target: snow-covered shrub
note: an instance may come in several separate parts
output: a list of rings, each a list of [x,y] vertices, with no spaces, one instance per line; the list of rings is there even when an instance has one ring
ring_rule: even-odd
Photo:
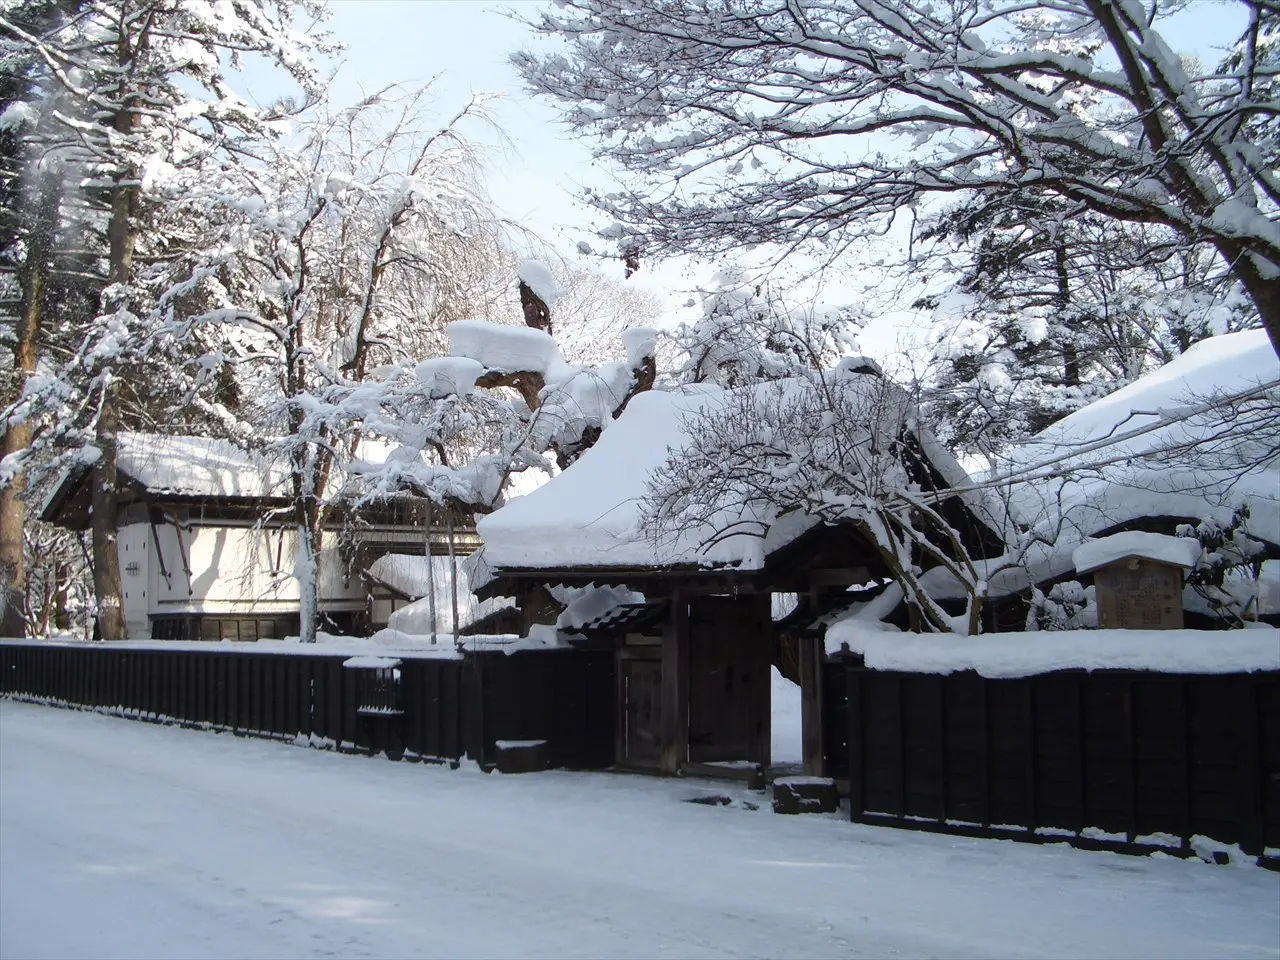
[[[1098,625],[1095,589],[1092,585],[1085,587],[1079,581],[1071,580],[1053,585],[1047,595],[1039,589],[1033,589],[1029,626],[1039,630],[1064,630],[1095,629]]]
[[[684,324],[671,337],[684,359],[675,372],[676,380],[736,387],[768,380],[776,380],[830,367],[844,352],[857,352],[856,333],[866,320],[851,307],[826,307],[810,304],[790,306],[779,291],[738,271],[726,271],[716,274],[711,288],[702,294],[702,316],[691,324]]]
[[[1247,620],[1256,620],[1259,610],[1259,580],[1263,564],[1266,558],[1264,545],[1247,534],[1247,527],[1250,511],[1247,504],[1237,508],[1226,526],[1210,517],[1193,526],[1187,523],[1178,527],[1177,535],[1196,539],[1201,545],[1200,561],[1187,577],[1187,586],[1202,600],[1207,611],[1218,619],[1224,626],[1239,627]]]

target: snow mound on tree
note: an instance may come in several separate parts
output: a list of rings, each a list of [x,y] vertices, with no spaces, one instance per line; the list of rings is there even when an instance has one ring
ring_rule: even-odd
[[[440,399],[451,396],[466,396],[474,391],[476,381],[485,371],[485,365],[472,358],[460,356],[431,358],[420,362],[415,369],[415,376],[426,388],[429,399]]]
[[[623,402],[633,383],[632,368],[626,364],[614,362],[595,367],[570,368],[558,372],[560,378],[549,381],[541,393],[539,416],[545,436],[553,443],[573,443],[587,427],[605,428],[612,424],[614,412]]]
[[[564,295],[564,291],[558,286],[550,269],[544,264],[535,260],[523,260],[519,266],[518,273],[520,280],[530,288],[545,304],[550,309],[559,298]]]
[[[469,358],[492,370],[506,372],[535,372],[552,377],[564,370],[564,364],[554,337],[544,331],[528,327],[503,325],[479,320],[462,320],[449,323],[447,327],[451,355],[455,358]]]
[[[635,327],[623,330],[621,337],[627,356],[627,362],[633,369],[639,367],[644,360],[655,356],[659,334],[656,329],[644,327]]]

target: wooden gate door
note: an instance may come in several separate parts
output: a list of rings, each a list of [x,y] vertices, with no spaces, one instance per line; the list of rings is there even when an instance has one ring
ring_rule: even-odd
[[[656,658],[641,658],[620,653],[619,672],[621,717],[618,762],[625,765],[646,767],[658,765],[661,755],[661,661]]]
[[[691,603],[689,625],[689,760],[695,762],[736,761],[768,762],[771,664],[769,604],[767,594],[762,602],[755,596],[727,597],[699,597]]]

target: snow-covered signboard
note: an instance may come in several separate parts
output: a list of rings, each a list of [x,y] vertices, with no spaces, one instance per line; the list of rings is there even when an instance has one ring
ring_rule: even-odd
[[[1079,574],[1093,574],[1099,623],[1101,629],[1180,629],[1184,626],[1182,600],[1184,571],[1195,567],[1201,548],[1194,539],[1137,531],[1129,531],[1087,542],[1074,551],[1073,560]]]

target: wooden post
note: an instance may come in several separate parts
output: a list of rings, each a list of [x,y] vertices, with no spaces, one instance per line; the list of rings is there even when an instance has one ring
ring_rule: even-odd
[[[433,504],[427,508],[427,529],[424,546],[427,566],[428,604],[431,627],[431,642],[434,646],[437,642],[437,632],[438,628],[437,619],[435,584],[431,543],[431,533],[436,510]]]
[[[671,594],[669,620],[664,629],[661,648],[662,680],[661,693],[662,715],[662,727],[660,771],[668,775],[677,775],[688,758],[689,700],[689,623],[687,595],[677,588]]]
[[[847,661],[842,662],[847,693],[846,729],[847,735],[849,790],[851,820],[858,821],[866,811],[865,796],[862,686],[863,668],[851,666]]]
[[[800,638],[799,645],[799,663],[801,683],[801,709],[802,753],[804,773],[810,776],[824,776],[824,757],[825,753],[823,711],[823,670],[824,642],[822,637]]]
[[[751,612],[750,638],[752,647],[750,654],[751,676],[756,677],[753,715],[755,720],[748,759],[760,765],[761,773],[767,776],[771,761],[772,732],[771,728],[773,648],[772,597],[769,592],[748,595]]]

